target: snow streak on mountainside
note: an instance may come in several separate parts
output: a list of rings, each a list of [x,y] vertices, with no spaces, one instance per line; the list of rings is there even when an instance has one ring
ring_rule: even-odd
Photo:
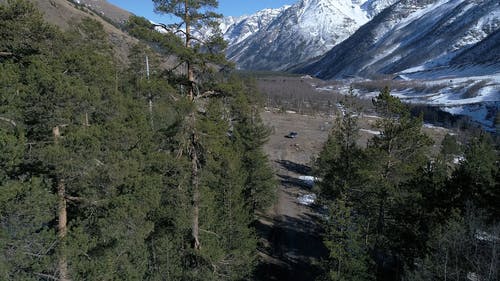
[[[494,130],[494,120],[500,108],[500,2],[496,0],[402,0],[384,10],[357,31],[348,39],[336,46],[317,61],[296,70],[296,72],[311,74],[323,79],[358,78],[377,78],[384,74],[394,77],[398,82],[409,81],[406,88],[393,90],[393,94],[410,103],[424,104],[439,107],[443,110],[454,114],[465,115],[482,124],[485,129]]]
[[[410,73],[430,70],[435,68],[452,67],[463,67],[464,63],[475,64],[479,63],[500,64],[498,52],[490,52],[499,49],[498,31],[500,27],[500,3],[496,0],[475,1],[471,0],[402,0],[382,12],[348,39],[336,46],[316,62],[302,68],[298,72],[310,73],[325,79],[358,76],[368,77],[379,74]]]
[[[256,33],[263,28],[267,27],[272,21],[284,11],[291,6],[286,6],[276,9],[265,9],[254,14],[249,16],[235,17],[227,17],[222,19],[220,25],[221,30],[224,35],[225,39],[228,41],[229,45],[237,44],[246,39],[250,36]]]
[[[397,0],[302,0],[289,7],[284,7],[278,10],[264,10],[252,16],[237,20],[229,27],[223,22],[221,29],[227,28],[224,35],[230,43],[227,54],[229,59],[235,61],[238,67],[244,69],[269,70],[283,70],[295,64],[300,63],[321,55],[351,35],[362,25],[368,21],[370,17]],[[228,18],[229,22],[235,18]]]

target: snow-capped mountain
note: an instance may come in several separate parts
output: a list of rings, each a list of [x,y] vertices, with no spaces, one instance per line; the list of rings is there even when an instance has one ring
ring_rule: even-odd
[[[248,69],[283,70],[295,64],[303,62],[323,54],[339,43],[346,39],[375,14],[397,0],[300,0],[294,5],[276,10],[264,10],[252,16],[237,20],[227,29],[224,35],[230,42],[227,54],[229,59],[235,61],[239,68]]]
[[[500,2],[496,0],[401,0],[378,15],[349,38],[334,48],[317,61],[302,68],[300,72],[310,73],[325,79],[357,76],[368,77],[381,74],[408,73],[420,72],[432,69],[462,65],[466,63],[500,63],[498,52],[490,52],[498,49],[500,44],[498,32],[500,28]]]
[[[311,74],[323,79],[342,78],[374,78],[386,74],[408,82],[406,87],[404,82],[399,81],[401,90],[394,89],[393,93],[407,102],[435,106],[454,114],[468,115],[489,130],[494,130],[494,119],[500,108],[500,2],[496,0],[401,0],[380,13],[346,40],[335,47],[313,63],[295,69],[296,72]]]
[[[250,36],[265,28],[278,16],[284,11],[290,7],[289,5],[276,9],[265,9],[258,12],[254,14],[249,16],[233,17],[227,17],[222,19],[220,23],[220,27],[223,34],[229,45],[234,45],[239,43],[246,39]]]

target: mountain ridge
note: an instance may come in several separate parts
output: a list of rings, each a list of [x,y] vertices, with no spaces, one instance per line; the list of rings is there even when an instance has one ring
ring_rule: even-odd
[[[367,1],[349,0],[336,1],[330,0],[301,0],[274,16],[267,26],[256,31],[242,40],[234,40],[224,33],[230,43],[227,53],[229,59],[235,61],[238,68],[253,70],[284,70],[295,64],[303,62],[323,54],[339,43],[346,39],[362,25],[368,21],[370,14],[375,14],[379,11],[369,10],[376,6],[380,11],[384,7],[391,4],[397,0],[371,0]],[[238,42],[233,44],[230,42]]]
[[[313,63],[295,70],[296,72],[312,74],[324,79],[358,76],[365,77],[382,74],[391,74],[448,65],[452,59],[485,39],[500,28],[500,21],[495,15],[500,15],[500,5],[494,1],[483,1],[479,4],[472,1],[415,1],[403,0],[381,13],[371,21],[354,33],[351,37],[335,47]],[[490,47],[497,48],[499,43],[490,39]]]

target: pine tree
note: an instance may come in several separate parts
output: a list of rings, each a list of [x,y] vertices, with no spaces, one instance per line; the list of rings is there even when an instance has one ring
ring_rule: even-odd
[[[374,252],[376,257],[378,278],[397,279],[401,271],[399,263],[403,262],[395,253],[391,253],[391,242],[401,238],[394,228],[398,223],[395,219],[395,211],[402,212],[394,207],[394,203],[400,200],[408,195],[405,189],[401,188],[401,184],[409,180],[421,168],[425,166],[428,154],[427,150],[432,142],[421,130],[422,126],[422,118],[412,117],[406,106],[398,99],[390,95],[390,91],[386,87],[374,101],[375,106],[383,117],[375,126],[381,131],[381,136],[376,136],[369,142],[367,150],[367,165],[362,173],[366,179],[365,186],[366,192],[372,195],[363,202],[369,222],[372,227]],[[391,263],[387,262],[392,259]]]
[[[337,116],[334,128],[331,133],[316,162],[316,175],[323,180],[319,183],[321,194],[325,199],[330,200],[345,196],[349,197],[353,196],[358,177],[356,174],[360,161],[363,157],[362,152],[356,143],[359,131],[358,122],[358,115],[359,109],[355,108],[353,103],[354,97],[351,90],[350,94],[343,100],[344,110],[341,115]]]
[[[255,101],[248,101],[252,98],[257,96],[254,85],[247,89],[241,86],[234,80],[235,87],[230,91],[233,93],[232,110],[234,117],[232,118],[233,126],[232,132],[233,140],[243,152],[242,159],[243,168],[246,172],[244,193],[250,211],[254,214],[259,211],[263,211],[272,205],[275,200],[277,187],[273,171],[269,164],[269,161],[262,148],[267,141],[270,134],[270,129],[264,125],[260,117],[258,108]],[[242,81],[247,84],[251,81]]]
[[[464,160],[454,172],[451,181],[450,188],[458,195],[456,199],[456,207],[464,210],[468,200],[488,211],[492,219],[496,220],[500,214],[500,209],[496,203],[500,198],[500,193],[498,188],[499,158],[498,152],[494,148],[493,144],[490,137],[484,133],[478,137],[472,139],[465,149]]]
[[[365,234],[362,226],[365,219],[357,214],[360,201],[362,197],[359,189],[360,185],[358,172],[364,159],[363,151],[357,146],[358,126],[358,110],[353,103],[354,97],[351,92],[343,101],[344,109],[336,118],[335,125],[315,164],[315,174],[322,179],[319,183],[321,199],[328,207],[328,216],[323,224],[325,228],[324,242],[330,253],[328,258],[323,266],[325,273],[324,278],[328,280],[372,280],[375,276],[369,272],[372,268],[369,252],[369,247],[365,238]]]
[[[332,201],[328,206],[331,211],[329,217],[324,224],[325,230],[324,242],[330,253],[328,259],[323,267],[327,269],[325,279],[330,280],[374,280],[374,275],[370,272],[373,270],[372,262],[370,258],[368,246],[364,240],[361,221],[356,221],[361,218],[357,217],[353,213],[353,208],[348,205],[348,201],[346,197],[342,197]]]
[[[199,27],[205,24],[214,25],[214,20],[220,16],[205,9],[217,7],[218,3],[216,0],[190,1],[182,1],[154,0],[155,10],[160,13],[171,14],[181,19],[181,23],[174,27],[173,33],[181,32],[184,36],[185,50],[186,54],[181,61],[186,64],[187,92],[187,99],[193,103],[191,111],[186,119],[182,133],[188,141],[184,147],[180,149],[185,151],[189,156],[191,163],[191,180],[193,212],[192,217],[192,244],[194,249],[200,249],[201,246],[199,236],[199,216],[200,190],[199,192],[201,162],[200,161],[203,156],[200,153],[203,145],[199,142],[200,138],[197,127],[197,110],[201,110],[200,105],[201,99],[215,94],[212,90],[199,94],[199,84],[195,79],[195,67],[202,68],[205,62],[203,60],[204,55],[200,50],[200,46],[210,47],[211,43],[206,43],[201,41],[202,44],[193,44],[193,41],[200,41],[194,39],[192,32],[192,27]],[[223,50],[216,50],[214,57]],[[163,24],[165,28],[170,29],[170,28]],[[184,29],[179,28],[184,25]]]

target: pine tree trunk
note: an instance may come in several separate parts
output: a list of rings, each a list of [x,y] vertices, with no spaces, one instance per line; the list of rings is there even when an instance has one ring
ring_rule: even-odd
[[[185,37],[186,35],[185,42],[186,48],[190,48],[191,36],[191,30],[189,12],[189,5],[188,0],[185,0],[185,22],[186,28]],[[187,76],[189,84],[189,93],[188,95],[190,100],[193,101],[194,99],[194,93],[193,89],[194,83],[194,73],[192,65],[190,61],[187,61]]]
[[[199,239],[199,207],[200,195],[199,191],[198,158],[198,154],[196,146],[196,137],[194,129],[192,133],[191,148],[191,157],[192,171],[191,177],[193,192],[192,205],[193,203],[193,218],[192,225],[193,247],[194,249],[199,250],[201,246]],[[194,122],[194,112],[192,116]]]
[[[65,195],[65,185],[64,180],[59,180],[57,190],[58,188],[58,199],[59,203],[58,210],[58,235],[60,242],[60,249],[61,249],[58,263],[59,277],[59,281],[69,281],[68,268],[66,256],[65,251],[65,240],[67,233],[67,209]]]
[[[190,138],[188,150],[191,163],[191,175],[192,197],[192,245],[193,249],[198,250],[201,248],[199,237],[199,204],[200,200],[199,181],[199,166],[198,147],[198,143],[196,131],[196,112],[191,112],[187,121],[189,126]]]
[[[151,92],[149,92],[148,95],[148,105],[150,121],[150,125],[152,130],[154,130],[154,126],[153,109],[153,98]],[[146,72],[148,83],[150,79],[150,77],[149,58],[148,58],[147,54],[145,58],[146,64]]]
[[[193,209],[192,228],[193,248],[198,251],[201,247],[199,239],[199,203],[200,199],[199,186],[199,172],[198,165],[199,161],[198,156],[196,134],[196,123],[195,114],[193,111],[190,116],[191,130],[191,142],[190,146],[191,152],[191,177],[193,197],[192,198]],[[191,31],[189,11],[189,0],[184,0],[185,16],[185,44],[186,48],[190,48],[191,36]],[[188,96],[190,101],[194,102],[194,74],[191,62],[188,60],[186,64],[187,70],[187,78],[189,83],[188,87]]]
[[[69,277],[68,270],[67,260],[65,252],[65,239],[67,235],[67,204],[65,196],[66,196],[64,179],[59,179],[57,184],[58,206],[58,235],[60,246],[60,250],[58,263],[59,279],[61,281],[70,281]],[[60,136],[60,129],[58,125],[52,129],[54,140],[54,144],[58,145]]]

